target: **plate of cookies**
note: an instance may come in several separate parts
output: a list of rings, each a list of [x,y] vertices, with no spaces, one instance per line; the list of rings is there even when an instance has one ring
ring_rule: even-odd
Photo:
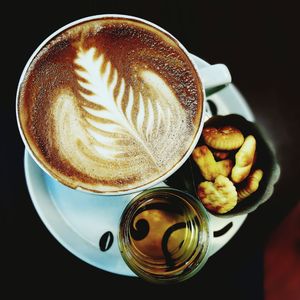
[[[270,198],[273,191],[273,187],[279,177],[280,169],[276,161],[274,149],[257,125],[253,122],[246,120],[243,116],[236,114],[230,114],[223,116],[218,115],[210,118],[205,123],[201,137],[192,154],[192,164],[195,192],[199,199],[209,212],[215,215],[225,217],[249,213],[253,211],[261,204]]]

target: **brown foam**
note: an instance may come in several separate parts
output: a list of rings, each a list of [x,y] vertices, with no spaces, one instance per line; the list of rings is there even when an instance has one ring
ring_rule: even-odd
[[[26,73],[20,89],[19,98],[19,119],[25,137],[32,151],[44,167],[56,178],[68,186],[79,187],[101,192],[121,191],[144,185],[163,175],[175,166],[186,153],[197,131],[200,121],[202,102],[201,84],[192,65],[184,53],[173,39],[154,28],[138,21],[112,18],[84,22],[67,29],[54,38],[36,55]],[[112,105],[108,105],[106,99],[110,99]]]

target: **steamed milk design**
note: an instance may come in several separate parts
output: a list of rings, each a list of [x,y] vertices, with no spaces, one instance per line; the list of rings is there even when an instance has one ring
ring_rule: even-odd
[[[194,68],[187,57],[174,40],[151,26],[137,21],[118,18],[106,18],[85,22],[65,30],[46,44],[33,60],[24,77],[19,96],[19,116],[22,129],[32,151],[44,167],[56,178],[70,187],[81,187],[92,191],[105,192],[123,191],[142,186],[162,176],[174,167],[186,153],[192,143],[200,123],[202,100],[201,84]]]

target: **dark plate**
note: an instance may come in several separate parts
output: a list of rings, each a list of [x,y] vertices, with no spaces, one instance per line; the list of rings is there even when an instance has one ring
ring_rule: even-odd
[[[209,212],[220,217],[230,217],[243,214],[247,214],[255,210],[270,198],[274,190],[274,186],[279,179],[280,175],[280,168],[277,162],[275,150],[270,140],[262,131],[256,123],[248,121],[242,116],[234,114],[223,116],[215,116],[210,118],[205,124],[205,126],[221,127],[227,125],[231,125],[241,130],[245,137],[251,134],[255,137],[257,142],[256,149],[257,153],[255,162],[252,169],[262,168],[264,174],[257,191],[239,203],[230,211],[224,214],[220,214]],[[198,167],[191,157],[181,169],[168,179],[167,183],[168,185],[183,189],[192,194],[197,196],[197,187],[201,181],[205,181],[200,172]],[[201,137],[197,145],[201,145],[205,144],[201,135]],[[232,151],[230,156],[233,161],[236,151]]]

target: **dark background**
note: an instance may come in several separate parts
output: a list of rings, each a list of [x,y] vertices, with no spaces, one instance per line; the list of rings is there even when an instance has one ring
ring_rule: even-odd
[[[298,58],[295,44],[300,35],[295,8],[285,0],[278,3],[263,1],[259,3],[239,1],[166,1],[162,2],[148,1],[86,1],[50,2],[43,1],[31,3],[25,1],[20,4],[13,2],[2,8],[2,17],[8,17],[8,22],[1,23],[1,65],[2,69],[1,100],[2,109],[1,126],[1,158],[2,188],[0,218],[1,224],[1,260],[0,273],[2,278],[0,293],[6,288],[11,295],[20,291],[22,295],[56,295],[66,292],[69,297],[81,294],[87,296],[91,294],[101,298],[105,292],[109,298],[120,292],[122,296],[185,297],[203,297],[209,295],[209,299],[263,299],[263,256],[265,245],[273,231],[299,200],[299,107],[299,70],[296,66]],[[184,283],[172,286],[156,286],[137,279],[124,277],[108,273],[95,268],[78,259],[61,246],[48,231],[39,218],[29,198],[23,172],[23,145],[17,129],[15,115],[15,95],[19,77],[26,62],[33,51],[47,36],[60,27],[79,18],[102,13],[122,13],[144,18],[161,26],[175,36],[187,49],[210,63],[224,63],[230,69],[234,83],[246,98],[255,115],[257,122],[267,133],[275,145],[282,172],[281,178],[271,199],[248,217],[245,223],[235,236],[221,251],[211,258],[205,267],[198,275]]]

